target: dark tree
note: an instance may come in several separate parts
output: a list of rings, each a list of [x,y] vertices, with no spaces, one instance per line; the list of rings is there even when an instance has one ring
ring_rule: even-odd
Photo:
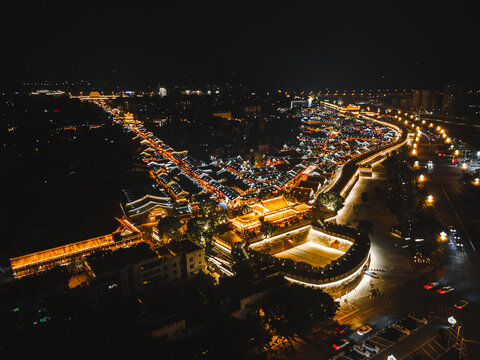
[[[292,345],[292,340],[297,336],[303,336],[309,333],[314,325],[333,318],[338,308],[338,303],[335,302],[331,296],[319,289],[295,284],[291,284],[279,290],[279,292],[269,297],[257,312],[258,319],[278,337],[282,340]]]
[[[374,225],[372,221],[368,220],[359,220],[358,222],[357,229],[363,231],[368,234],[372,233]]]
[[[208,218],[193,218],[188,221],[186,235],[190,240],[195,242],[204,244],[207,239],[211,239],[214,231],[213,221]]]
[[[181,224],[178,218],[173,216],[168,216],[164,218],[163,218],[159,221],[157,226],[159,235],[161,237],[168,237],[168,236],[172,237],[177,233],[181,226]]]
[[[329,192],[319,194],[315,203],[316,208],[324,208],[337,212],[344,206],[344,200],[342,196],[338,193],[333,191],[327,191]]]
[[[279,227],[272,223],[267,221],[268,222],[262,222],[260,228],[260,230],[261,234],[267,237],[269,237],[275,234]]]

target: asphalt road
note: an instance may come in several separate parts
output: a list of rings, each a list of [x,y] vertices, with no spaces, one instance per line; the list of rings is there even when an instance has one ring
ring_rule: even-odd
[[[480,341],[480,332],[478,328],[480,320],[480,261],[478,253],[480,247],[477,227],[475,222],[470,219],[479,219],[473,214],[466,214],[456,199],[459,192],[459,180],[463,171],[460,167],[452,165],[451,158],[438,157],[437,145],[424,139],[419,147],[419,163],[425,163],[429,160],[433,161],[434,165],[432,169],[426,169],[426,187],[435,199],[434,205],[442,224],[453,226],[462,237],[458,240],[452,238],[451,233],[445,247],[446,253],[445,265],[437,272],[432,280],[443,279],[444,283],[454,286],[455,290],[450,295],[449,306],[462,298],[470,303],[465,309],[460,310],[449,308],[453,315],[459,318],[464,327],[466,339]],[[480,358],[480,344],[467,342],[467,352],[472,359]]]
[[[427,271],[416,269],[411,262],[405,251],[395,245],[399,241],[390,232],[391,226],[397,222],[392,215],[386,213],[382,195],[375,192],[375,187],[381,187],[383,178],[383,168],[381,164],[374,168],[374,175],[372,179],[361,178],[346,200],[345,205],[336,218],[337,223],[355,226],[360,219],[371,220],[374,224],[372,239],[372,259],[370,267],[380,274],[380,278],[365,277],[356,290],[340,300],[341,308],[337,318],[340,323],[349,325],[352,330],[339,335],[347,338],[351,344],[361,341],[363,337],[356,334],[354,330],[363,325],[369,325],[374,329],[367,336],[374,340],[382,351],[373,359],[386,359],[387,355],[394,354],[397,359],[413,359],[412,352],[420,353],[428,358],[435,358],[443,351],[438,336],[438,329],[443,326],[447,326],[446,319],[452,315],[456,318],[466,339],[480,341],[479,323],[480,319],[480,259],[474,249],[480,248],[477,244],[478,237],[470,222],[462,221],[465,216],[455,202],[459,191],[458,182],[462,173],[460,168],[451,165],[451,159],[437,156],[435,145],[422,138],[418,148],[420,161],[423,165],[432,159],[434,163],[433,169],[425,169],[426,180],[425,185],[435,199],[434,206],[440,220],[445,226],[451,225],[463,234],[458,241],[450,236],[445,245],[446,258],[443,266],[438,269]],[[353,359],[355,354],[340,356],[340,352],[334,350],[330,342],[321,339],[321,330],[317,329],[304,339],[296,339],[294,345],[296,358],[307,359]],[[393,342],[376,333],[413,311],[420,314],[434,313],[434,319],[424,328],[398,342]],[[454,290],[445,294],[439,294],[436,289],[426,290],[422,286],[431,281],[439,281],[441,286],[452,285]],[[480,359],[480,343],[466,342],[468,359]],[[453,305],[463,298],[470,303],[463,309],[456,309]],[[360,194],[365,191],[369,194],[369,200],[362,205]],[[372,298],[368,292],[373,288],[378,289],[379,295]],[[291,358],[291,355],[284,354],[284,358]],[[464,245],[458,247],[457,242]],[[277,354],[275,358],[283,358]]]

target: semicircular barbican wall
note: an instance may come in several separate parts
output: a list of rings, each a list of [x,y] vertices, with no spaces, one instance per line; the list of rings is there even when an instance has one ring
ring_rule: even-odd
[[[343,295],[354,289],[359,283],[363,276],[363,268],[369,265],[370,259],[370,240],[367,234],[346,226],[326,223],[322,226],[315,223],[300,231],[287,233],[267,239],[251,245],[248,249],[251,256],[262,258],[275,264],[287,280],[308,286],[321,288],[335,298]]]

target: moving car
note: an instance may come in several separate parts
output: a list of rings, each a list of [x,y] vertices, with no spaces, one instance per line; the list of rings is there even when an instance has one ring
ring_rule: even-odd
[[[439,283],[437,282],[431,282],[423,286],[424,288],[428,290],[433,288],[439,285]]]
[[[409,335],[411,334],[410,330],[406,328],[400,324],[396,323],[394,323],[393,325],[392,323],[392,328],[394,328],[403,333],[407,335]]]
[[[370,332],[373,329],[368,325],[364,325],[366,326],[362,326],[356,330],[357,334],[362,335],[364,335]]]
[[[368,269],[364,269],[364,273],[367,275],[371,276],[375,278],[379,278],[379,275],[376,273]]]
[[[364,348],[370,352],[376,354],[378,354],[380,350],[379,347],[372,342],[370,341],[366,341],[362,343],[363,348]]]
[[[359,344],[353,346],[353,350],[359,354],[367,358],[368,358],[372,355],[371,354],[369,351]]]
[[[468,301],[464,300],[462,300],[458,301],[458,302],[454,304],[454,308],[455,307],[459,309],[462,309],[466,307],[468,305]]]
[[[408,316],[409,318],[414,320],[420,323],[427,324],[428,322],[428,320],[424,317],[422,317],[417,314],[413,312],[412,312],[408,314]]]
[[[445,286],[437,290],[438,293],[443,294],[453,291],[455,289],[451,286]]]
[[[337,350],[339,350],[345,347],[349,344],[349,341],[347,339],[341,338],[337,340],[331,345]]]
[[[346,324],[343,324],[339,325],[336,329],[335,327],[335,331],[339,334],[343,334],[345,331],[350,330],[350,326]]]

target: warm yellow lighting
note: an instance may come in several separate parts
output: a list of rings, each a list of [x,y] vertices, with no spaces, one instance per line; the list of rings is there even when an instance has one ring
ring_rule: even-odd
[[[437,126],[436,130],[439,131],[441,129],[440,126]]]
[[[446,241],[447,239],[447,235],[443,230],[440,234],[440,237],[441,241]]]
[[[429,127],[433,127],[433,123],[431,123],[430,122]]]
[[[417,154],[417,150],[415,149],[412,150],[412,155],[416,155]]]
[[[422,182],[426,179],[425,178],[423,174],[419,176],[419,181]]]
[[[425,124],[427,122],[424,120],[422,120],[422,124]]]
[[[463,163],[461,167],[463,170],[466,170],[468,167],[466,163]]]
[[[450,143],[451,142],[451,138],[447,138],[446,141],[446,143]]]
[[[419,161],[415,161],[414,166],[416,168],[420,167],[419,166]]]
[[[454,154],[457,156],[459,155],[459,150],[455,150]]]
[[[417,146],[416,142],[415,144],[414,142],[413,147],[416,148]]]
[[[446,133],[443,133],[442,136],[444,138],[447,136]]]
[[[427,198],[427,203],[432,204],[434,200],[433,196],[432,195],[428,195]]]
[[[478,186],[479,184],[480,186],[480,179],[479,178],[475,178],[474,183],[474,185]]]

